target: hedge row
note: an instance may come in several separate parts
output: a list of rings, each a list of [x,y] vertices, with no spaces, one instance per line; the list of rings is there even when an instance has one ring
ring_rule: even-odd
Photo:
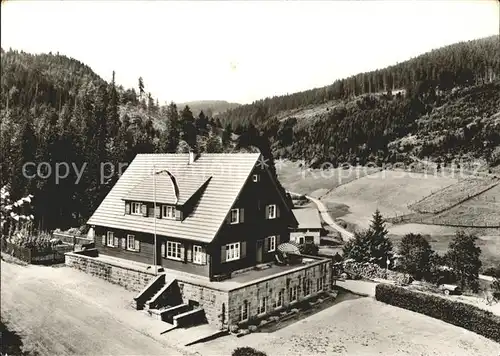
[[[403,308],[426,315],[469,330],[500,343],[500,317],[492,313],[469,304],[453,301],[442,297],[411,291],[401,287],[385,284],[377,284],[375,296],[377,300],[391,305]]]

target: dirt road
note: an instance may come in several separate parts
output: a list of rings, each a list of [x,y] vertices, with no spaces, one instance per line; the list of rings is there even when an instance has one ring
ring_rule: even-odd
[[[134,293],[67,267],[20,266],[1,261],[1,309],[2,321],[8,325],[9,330],[17,332],[21,336],[26,351],[35,350],[41,355],[181,355],[186,354],[171,346],[159,335],[164,324],[134,310],[130,306]]]
[[[354,238],[354,234],[348,231],[336,223],[334,221],[330,216],[326,207],[320,200],[306,195],[306,198],[313,202],[316,205],[321,216],[326,223],[341,234],[343,240],[346,241],[350,240],[350,239]]]

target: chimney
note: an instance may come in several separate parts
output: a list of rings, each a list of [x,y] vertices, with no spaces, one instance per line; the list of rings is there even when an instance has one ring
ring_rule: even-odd
[[[192,164],[196,161],[195,160],[200,156],[192,150],[190,150],[189,153],[189,159],[188,164]]]

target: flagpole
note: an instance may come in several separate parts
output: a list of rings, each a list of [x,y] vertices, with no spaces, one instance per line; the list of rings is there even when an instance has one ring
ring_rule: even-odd
[[[156,218],[157,220],[156,211],[156,206],[157,208],[156,201],[156,172],[155,165],[153,165],[153,173],[154,193],[154,259],[155,275],[157,275],[157,245],[156,226]]]

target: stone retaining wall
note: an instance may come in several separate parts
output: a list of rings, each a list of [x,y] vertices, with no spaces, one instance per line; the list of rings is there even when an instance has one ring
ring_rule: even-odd
[[[89,256],[79,253],[65,253],[65,264],[70,267],[78,269],[91,275],[96,276],[112,283],[117,284],[129,290],[139,292],[147,286],[154,274],[130,269],[120,266],[114,265],[109,262],[103,262]]]
[[[240,321],[241,308],[246,300],[249,306],[248,318],[252,318],[263,317],[276,309],[273,304],[277,299],[280,291],[284,292],[282,307],[287,307],[312,297],[325,291],[330,291],[332,288],[332,264],[331,260],[322,260],[300,270],[276,276],[271,276],[267,279],[229,291],[228,325],[237,325]],[[266,312],[259,315],[258,308],[261,299],[267,297]],[[296,301],[292,302],[289,298],[289,289],[297,285],[297,296]],[[309,290],[308,294],[304,293],[307,281],[310,281]]]
[[[228,306],[229,294],[228,292],[211,288],[190,282],[182,281],[178,279],[178,284],[183,301],[183,303],[189,304],[190,300],[198,302],[200,306],[204,309],[206,318],[209,323],[221,329],[227,328],[228,324]]]

